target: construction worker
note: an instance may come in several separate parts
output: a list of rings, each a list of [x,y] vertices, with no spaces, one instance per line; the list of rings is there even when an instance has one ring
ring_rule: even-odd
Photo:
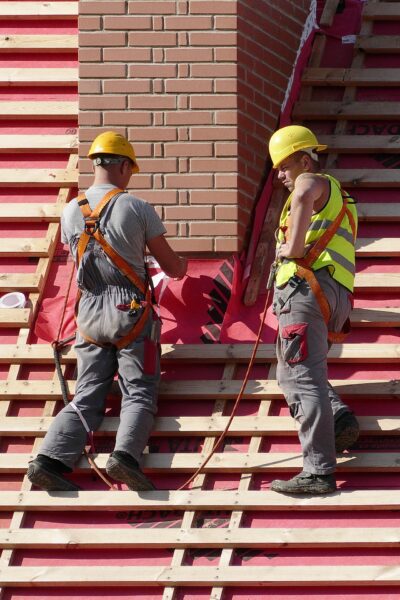
[[[343,191],[338,181],[330,175],[320,173],[317,151],[325,150],[312,131],[302,126],[295,125],[281,128],[271,136],[269,150],[277,176],[290,193],[281,214],[277,237],[275,269],[274,309],[279,325],[277,344],[277,378],[293,418],[297,421],[303,457],[303,471],[290,480],[272,480],[271,489],[277,492],[314,495],[330,493],[336,490],[336,453],[351,447],[358,440],[359,430],[357,419],[327,381],[327,353],[333,341],[342,341],[351,310],[355,268],[355,240],[357,229],[357,215],[354,200]]]
[[[68,244],[77,266],[78,300],[76,350],[78,372],[75,397],[55,418],[43,442],[38,455],[28,466],[28,479],[44,491],[72,491],[80,488],[63,475],[71,472],[81,455],[88,440],[99,427],[104,416],[106,398],[117,371],[122,395],[119,427],[116,436],[115,447],[106,464],[106,471],[111,478],[124,483],[132,490],[151,490],[155,487],[140,469],[139,462],[148,440],[156,412],[157,392],[160,376],[159,354],[160,322],[153,308],[150,288],[144,260],[146,246],[168,276],[179,279],[186,275],[188,261],[174,252],[164,237],[166,230],[154,208],[142,200],[125,191],[132,175],[139,171],[133,146],[121,135],[111,131],[100,134],[93,142],[87,156],[93,161],[94,181],[87,191],[70,202],[62,213],[62,241]]]

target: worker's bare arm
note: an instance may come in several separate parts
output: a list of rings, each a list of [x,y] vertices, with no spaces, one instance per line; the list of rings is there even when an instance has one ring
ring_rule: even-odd
[[[299,258],[304,256],[306,250],[305,245],[305,239],[307,231],[309,227],[313,211],[319,211],[322,207],[328,191],[326,180],[316,174],[301,174],[296,180],[290,209],[291,220],[290,239],[278,249],[278,257],[283,258]]]
[[[179,279],[183,278],[187,271],[187,259],[176,254],[162,234],[148,241],[147,245],[150,252],[158,262],[161,268],[168,276]]]

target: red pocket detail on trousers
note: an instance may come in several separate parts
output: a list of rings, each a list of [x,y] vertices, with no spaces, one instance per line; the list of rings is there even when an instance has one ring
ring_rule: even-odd
[[[304,361],[308,357],[307,336],[307,331],[308,323],[297,323],[283,327],[280,334],[282,341],[283,351],[283,355],[286,362],[293,364]]]
[[[143,370],[144,374],[149,375],[155,375],[156,371],[157,362],[158,344],[149,338],[145,338],[144,343],[144,351]]]

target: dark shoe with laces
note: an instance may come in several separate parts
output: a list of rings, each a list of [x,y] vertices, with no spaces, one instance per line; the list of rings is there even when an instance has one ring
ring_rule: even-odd
[[[359,437],[359,424],[353,413],[349,412],[345,412],[339,417],[335,423],[335,440],[336,452],[340,453],[351,448],[357,441]]]
[[[36,486],[46,491],[79,491],[81,488],[64,477],[59,466],[59,461],[43,456],[42,457],[38,457],[29,463],[27,474],[29,481]],[[67,466],[64,470],[69,470]]]
[[[148,491],[156,489],[152,482],[145,476],[141,470],[137,461],[132,456],[125,452],[119,451],[115,451],[111,453],[106,465],[106,471],[109,476],[118,481],[125,483],[131,491]]]
[[[336,491],[336,482],[334,474],[324,475],[316,475],[304,471],[289,480],[274,480],[271,484],[270,489],[279,493],[298,494],[319,495],[328,494]]]

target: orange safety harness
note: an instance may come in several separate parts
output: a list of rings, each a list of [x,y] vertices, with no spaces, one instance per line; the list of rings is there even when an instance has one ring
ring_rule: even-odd
[[[356,226],[354,218],[348,207],[348,200],[349,196],[345,196],[342,190],[343,206],[335,219],[322,235],[311,247],[306,254],[304,258],[292,259],[297,265],[295,276],[307,281],[318,303],[325,322],[328,325],[331,315],[330,307],[327,299],[313,271],[312,266],[321,254],[327,247],[332,238],[333,238],[345,216],[347,215],[353,235],[353,241],[356,237]],[[333,343],[342,343],[350,329],[350,321],[348,318],[343,327],[341,332],[328,331],[328,340]]]
[[[145,299],[138,305],[134,299],[131,304],[131,308],[135,309],[141,306],[145,307],[139,319],[135,323],[130,331],[117,342],[114,345],[119,349],[128,346],[133,340],[137,338],[143,329],[152,306],[152,295],[150,285],[143,282],[126,260],[117,253],[106,240],[100,230],[99,225],[102,212],[109,202],[116,196],[124,192],[124,190],[118,189],[113,189],[107,193],[92,211],[85,194],[81,194],[77,198],[78,205],[83,215],[85,222],[85,226],[78,242],[76,262],[78,268],[86,249],[91,238],[95,239],[102,247],[104,251],[111,260],[118,268],[141,293]],[[77,297],[75,307],[75,315],[78,314],[81,291],[78,289]],[[82,336],[86,341],[101,346],[101,344],[80,332]]]

